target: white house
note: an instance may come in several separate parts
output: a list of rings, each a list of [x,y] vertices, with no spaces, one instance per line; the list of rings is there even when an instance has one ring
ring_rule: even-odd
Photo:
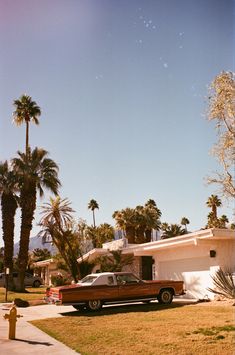
[[[147,243],[135,245],[127,245],[126,241],[120,240],[104,244],[102,248],[92,250],[82,257],[83,259],[92,261],[98,256],[105,255],[111,250],[121,248],[124,254],[134,254],[134,265],[128,268],[142,278],[184,280],[187,296],[199,299],[207,297],[213,299],[215,295],[208,291],[208,287],[213,287],[213,282],[211,277],[218,268],[228,269],[235,273],[235,231],[227,229],[214,229],[214,228],[199,231],[176,237],[167,239],[163,239]]]
[[[214,295],[208,291],[208,287],[213,287],[213,282],[211,277],[220,267],[225,270],[228,269],[235,273],[235,231],[226,229],[206,229],[176,237],[138,245],[134,252],[134,256],[152,256],[153,260],[153,279],[165,279],[184,280],[186,290],[189,297],[198,298],[208,297],[213,299]]]

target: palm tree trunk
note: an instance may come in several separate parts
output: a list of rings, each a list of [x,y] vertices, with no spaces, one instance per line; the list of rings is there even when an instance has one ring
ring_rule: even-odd
[[[5,268],[9,268],[10,274],[9,272],[8,289],[10,290],[14,290],[13,276],[12,274],[13,270],[13,266],[14,244],[14,219],[17,206],[16,200],[12,194],[7,194],[3,193],[1,201],[2,213],[2,227],[3,231],[4,249],[4,264]]]
[[[26,119],[26,145],[25,152],[27,161],[28,160],[28,156],[29,144],[29,123]]]
[[[93,211],[93,223],[94,229],[96,225],[95,224],[95,213],[93,209],[92,213]]]
[[[17,290],[22,293],[25,289],[24,284],[25,272],[27,268],[28,261],[28,257],[29,243],[30,233],[32,229],[32,223],[34,216],[34,212],[36,208],[36,186],[34,185],[32,186],[23,186],[21,192],[20,200],[21,206],[21,221],[20,242],[20,246],[18,259],[19,273],[19,285],[17,285]],[[27,182],[24,183],[27,185]]]

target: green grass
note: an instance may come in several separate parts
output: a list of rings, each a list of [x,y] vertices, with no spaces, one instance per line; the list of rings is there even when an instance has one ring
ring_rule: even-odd
[[[168,306],[162,306],[157,303],[153,303],[148,305],[132,305],[120,307],[115,307],[103,309],[100,313],[81,313],[77,311],[65,313],[64,317],[35,321],[31,322],[50,335],[84,355],[98,355],[102,354],[123,355],[145,354],[147,355],[156,354],[160,355],[177,354],[192,355],[196,354],[211,355],[234,355],[234,335],[235,331],[234,322],[234,311],[233,307],[223,306],[211,306],[189,305],[183,306],[175,304]]]
[[[46,288],[45,287],[35,288],[31,287],[26,289],[27,293],[20,293],[16,292],[8,291],[7,296],[7,301],[10,302],[14,301],[15,298],[20,298],[26,301],[37,301],[43,300],[44,295],[45,297],[45,292]],[[5,288],[0,288],[0,303],[4,303],[5,301]]]

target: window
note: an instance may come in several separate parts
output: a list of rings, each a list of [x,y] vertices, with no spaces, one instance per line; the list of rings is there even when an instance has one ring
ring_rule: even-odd
[[[108,285],[113,285],[114,283],[113,277],[112,276],[108,276]]]
[[[138,278],[131,274],[126,274],[122,275],[117,275],[117,282],[119,285],[126,284],[135,284],[139,283],[140,280]]]

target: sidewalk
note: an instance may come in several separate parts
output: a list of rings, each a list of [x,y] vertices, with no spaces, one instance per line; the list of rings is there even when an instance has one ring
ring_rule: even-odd
[[[48,335],[29,323],[28,321],[33,320],[46,318],[59,317],[64,313],[75,310],[74,308],[69,306],[68,307],[47,305],[43,305],[24,308],[17,308],[17,314],[23,315],[23,317],[18,318],[16,326],[16,340],[8,340],[9,322],[3,318],[5,314],[9,314],[9,305],[5,304],[0,304],[0,344],[1,354],[4,355],[8,354],[15,355],[13,354],[41,355],[46,352],[51,355],[77,355],[79,354]]]

